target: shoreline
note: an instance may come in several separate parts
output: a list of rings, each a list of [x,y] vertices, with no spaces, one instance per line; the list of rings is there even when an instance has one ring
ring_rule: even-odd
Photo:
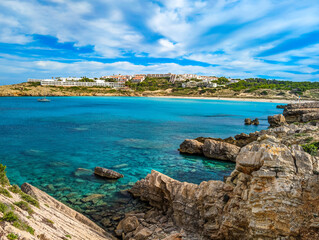
[[[59,97],[137,97],[144,98],[142,97],[149,98],[158,98],[185,99],[210,100],[231,101],[253,102],[277,103],[290,104],[302,103],[311,102],[316,102],[319,100],[300,100],[300,103],[298,100],[278,99],[255,98],[243,98],[235,97],[237,98],[225,97],[205,97],[183,96],[167,96],[147,95],[143,96],[135,95],[137,96],[119,95],[98,95],[94,96],[90,95],[84,95],[80,96],[76,95],[46,95],[49,98],[54,97],[52,98]],[[13,96],[7,95],[9,96],[0,96],[0,98],[3,97],[43,97],[44,95],[22,96],[24,95],[17,96]]]
[[[157,98],[167,98],[186,99],[194,99],[213,100],[232,101],[254,102],[260,102],[279,103],[288,103],[286,104],[293,103],[299,103],[299,101],[297,100],[278,99],[269,99],[251,98],[235,98],[217,97],[197,97],[179,96],[146,96],[144,97]],[[309,102],[313,102],[316,100],[300,100],[300,103]]]

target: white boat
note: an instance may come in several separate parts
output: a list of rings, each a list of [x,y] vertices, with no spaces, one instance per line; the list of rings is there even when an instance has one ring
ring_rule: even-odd
[[[50,100],[45,97],[41,98],[36,100],[39,102],[49,102],[52,100]]]

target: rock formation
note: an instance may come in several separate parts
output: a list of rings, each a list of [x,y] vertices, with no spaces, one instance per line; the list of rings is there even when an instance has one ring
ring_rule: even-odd
[[[108,169],[100,167],[95,167],[94,172],[94,174],[99,176],[102,177],[112,179],[116,179],[124,177],[125,176],[115,171]]]
[[[231,144],[223,142],[213,140],[209,139],[206,139],[203,146],[203,153],[205,157],[221,160],[235,161],[236,157],[238,154],[240,149],[238,146]]]
[[[186,139],[180,146],[179,150],[181,153],[192,154],[202,154],[203,152],[203,143],[200,142],[196,140]]]
[[[295,145],[288,147],[281,143],[276,137],[264,134],[260,136],[259,140],[251,143],[242,148],[236,159],[236,168],[224,182],[218,181],[207,181],[198,185],[175,180],[158,172],[154,171],[144,179],[136,183],[130,191],[133,195],[147,201],[153,206],[160,209],[173,218],[175,224],[187,230],[200,233],[203,239],[319,239],[319,203],[318,158],[314,157],[303,151],[302,147]]]
[[[281,114],[279,114],[272,116],[268,116],[268,122],[270,125],[270,127],[275,127],[283,125],[287,124],[286,123],[285,117]]]
[[[44,240],[51,239],[65,239],[88,240],[86,239],[98,240],[115,239],[113,237],[86,217],[63,204],[47,194],[33,186],[27,183],[22,185],[22,190],[17,186],[12,186],[9,184],[2,184],[0,198],[0,217],[2,221],[0,228],[0,239],[8,239],[7,236],[13,237],[10,239],[40,239]]]
[[[261,124],[259,123],[259,119],[257,118],[256,118],[253,120],[249,119],[251,118],[247,118],[243,121],[245,121],[245,125],[257,125]]]
[[[286,120],[288,123],[299,122],[306,122],[314,120],[319,120],[319,102],[306,102],[308,103],[292,104],[288,104],[285,108],[283,114],[285,116]]]

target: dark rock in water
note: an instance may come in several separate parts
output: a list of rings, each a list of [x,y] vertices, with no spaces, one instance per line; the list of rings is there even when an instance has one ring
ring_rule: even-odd
[[[251,124],[254,125],[259,125],[260,123],[259,124],[259,119],[257,118],[255,118],[252,122]]]
[[[98,175],[98,176],[107,178],[112,179],[116,179],[124,177],[125,176],[115,171],[108,169],[100,167],[96,167],[94,171],[94,174]]]
[[[287,105],[277,105],[276,108],[280,109],[284,109]]]
[[[259,120],[260,119],[256,118],[253,120],[249,119],[251,118],[246,118],[245,121],[245,125],[259,125]]]
[[[203,143],[200,142],[196,140],[186,139],[180,146],[179,150],[181,153],[194,154],[201,154],[202,152]]]
[[[250,118],[246,118],[245,121],[245,125],[251,125],[252,120]]]
[[[286,124],[286,122],[285,118],[282,114],[278,114],[273,116],[268,116],[268,122],[270,125],[270,127],[276,127]]]

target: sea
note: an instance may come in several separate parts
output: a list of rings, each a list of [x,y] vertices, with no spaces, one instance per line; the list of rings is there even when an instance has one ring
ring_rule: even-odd
[[[7,166],[7,174],[11,183],[20,185],[27,182],[46,192],[74,209],[83,213],[99,223],[106,218],[114,218],[108,227],[113,229],[119,217],[113,216],[134,210],[139,204],[138,200],[131,197],[126,191],[137,181],[146,177],[153,169],[180,181],[185,181],[197,184],[203,181],[214,180],[223,180],[235,167],[234,163],[210,159],[200,156],[183,155],[178,152],[179,145],[186,139],[192,139],[198,137],[215,137],[224,138],[242,133],[248,133],[268,128],[267,116],[280,113],[282,109],[276,109],[276,103],[174,98],[126,97],[50,97],[51,102],[38,102],[36,97],[1,97],[0,102],[0,162]],[[93,171],[96,166],[112,169],[124,175],[120,180],[107,180],[94,176]],[[259,126],[244,126],[244,118],[257,118],[261,121]],[[88,201],[85,197],[97,194],[93,200]]]

